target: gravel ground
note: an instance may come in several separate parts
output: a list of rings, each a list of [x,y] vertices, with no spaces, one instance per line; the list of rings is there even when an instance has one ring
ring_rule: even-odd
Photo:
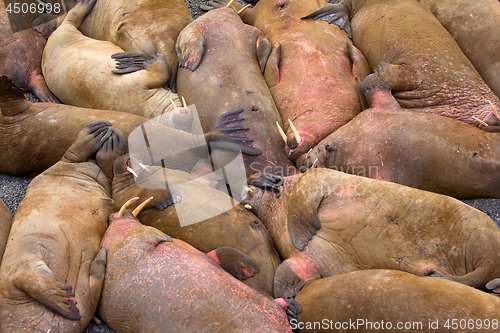
[[[27,187],[32,178],[7,175],[0,173],[0,199],[2,199],[9,209],[13,215],[17,207],[23,198]],[[469,205],[473,206],[487,214],[494,220],[496,224],[500,227],[500,199],[473,199],[471,200],[462,200]],[[90,325],[85,329],[84,333],[113,333],[113,331],[103,323],[98,324],[93,320]],[[185,0],[189,7],[194,18],[196,18],[204,13],[199,7],[202,3],[208,4],[208,0]],[[33,95],[28,94],[28,98],[33,101],[37,101]],[[336,2],[334,0],[329,2]]]

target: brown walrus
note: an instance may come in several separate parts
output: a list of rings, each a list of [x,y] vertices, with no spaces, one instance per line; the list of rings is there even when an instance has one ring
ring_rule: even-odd
[[[392,95],[390,87],[381,80],[374,73],[365,78],[364,87],[370,108],[362,112],[350,122],[327,137],[314,148],[310,154],[301,156],[297,161],[299,170],[305,170],[317,160],[316,165],[362,176],[389,181],[425,190],[448,195],[461,199],[486,197],[500,198],[500,138],[497,133],[492,133],[481,130],[476,127],[457,120],[429,113],[403,111]]]
[[[455,282],[418,276],[395,270],[363,270],[321,279],[308,281],[295,298],[302,310],[297,318],[290,321],[290,326],[298,332],[375,332],[392,332],[399,330],[409,332],[466,332],[497,332],[500,325],[500,299],[495,296]]]
[[[500,52],[500,22],[497,17],[500,17],[500,2],[497,0],[480,0],[476,1],[458,0],[416,0],[419,2],[433,13],[441,23],[453,37],[461,49],[477,70],[481,76],[496,95],[500,97],[500,60],[498,55]]]
[[[185,2],[181,0],[138,0],[134,1],[110,0],[99,0],[91,12],[82,23],[80,29],[84,35],[98,40],[109,41],[127,52],[142,52],[152,58],[159,52],[163,55],[166,61],[168,74],[164,88],[174,88],[178,63],[175,48],[175,42],[181,30],[192,21],[191,13]]]
[[[99,316],[116,332],[132,331],[137,332],[167,331],[172,332],[197,332],[201,331],[216,332],[291,332],[285,310],[295,309],[296,302],[281,299],[273,301],[256,292],[231,276],[217,264],[226,261],[225,266],[235,263],[235,272],[247,276],[254,270],[246,261],[229,249],[219,249],[206,255],[181,240],[174,239],[154,228],[143,225],[127,210],[121,217],[118,213],[110,216],[110,225],[103,238],[101,245],[107,249],[108,262],[104,286],[99,308]]]
[[[0,199],[0,263],[3,256],[3,254],[11,227],[12,221],[12,216],[4,202]]]
[[[395,269],[423,276],[437,276],[478,288],[485,289],[488,282],[500,277],[500,229],[487,215],[453,198],[392,183],[348,174],[330,169],[319,168],[310,170],[302,175],[284,177],[254,175],[249,179],[251,194],[246,194],[243,202],[252,206],[252,210],[268,229],[278,251],[285,260],[276,270],[274,289],[275,297],[292,297],[309,280],[365,269]],[[488,287],[496,290],[496,282]]]
[[[311,14],[304,17],[304,19],[313,18],[339,24],[347,30],[352,29],[353,42],[362,52],[373,70],[390,86],[397,101],[402,107],[415,111],[436,113],[463,121],[476,126],[480,126],[480,121],[496,127],[489,130],[500,131],[500,121],[493,113],[488,100],[498,109],[500,109],[500,100],[491,90],[461,50],[453,38],[439,22],[433,14],[414,0],[342,0],[335,4],[328,5]]]
[[[60,104],[48,103],[31,103],[26,99],[22,90],[17,87],[6,77],[0,75],[0,154],[4,157],[0,163],[0,172],[15,175],[36,175],[59,161],[76,137],[78,133],[86,124],[99,119],[111,122],[113,127],[122,131],[127,139],[137,127],[140,131],[147,123],[149,146],[169,147],[173,141],[186,149],[174,160],[170,159],[166,165],[190,172],[199,159],[206,156],[195,150],[189,150],[189,148],[216,141],[240,143],[244,136],[234,136],[227,126],[228,118],[232,127],[241,123],[242,118],[235,118],[235,112],[231,111],[221,116],[220,122],[224,124],[219,127],[214,127],[211,132],[204,135],[195,135],[169,127],[184,128],[191,125],[192,119],[186,118],[185,108],[156,118],[159,122],[153,121],[147,118],[127,113],[115,111],[89,109]],[[240,147],[244,152],[246,147]]]
[[[177,92],[186,99],[187,103],[196,105],[204,131],[210,129],[221,115],[228,110],[238,107],[244,108],[241,115],[244,119],[242,125],[256,150],[252,155],[243,155],[247,176],[259,172],[287,175],[296,174],[296,168],[284,152],[284,144],[276,124],[284,125],[262,73],[270,53],[270,45],[268,39],[256,28],[243,23],[235,10],[226,6],[208,12],[191,23],[179,35],[176,46],[180,67],[178,73]],[[234,156],[217,155],[214,161],[217,167],[222,167],[229,160],[233,160]]]
[[[0,34],[2,37],[0,41],[0,75],[7,75],[19,86],[31,92],[41,100],[47,102],[58,102],[57,98],[52,94],[46,84],[42,74],[41,63],[42,54],[46,43],[45,37],[31,29],[27,29],[13,33],[6,10],[4,1],[0,1]]]
[[[47,84],[53,93],[64,103],[81,107],[129,112],[149,118],[153,118],[174,109],[174,105],[181,106],[178,95],[161,87],[168,77],[168,73],[164,56],[160,52],[153,58],[141,52],[125,52],[119,47],[110,42],[97,40],[84,36],[78,29],[85,16],[91,11],[95,1],[86,0],[77,3],[68,13],[63,22],[50,36],[45,47],[42,58],[42,69]],[[115,70],[115,59],[119,64]]]
[[[192,176],[186,172],[155,167],[149,167],[149,171],[142,170],[134,159],[126,155],[116,160],[115,164],[112,197],[115,202],[115,211],[130,198],[136,196],[143,200],[153,196],[153,205],[146,208],[139,215],[140,220],[145,224],[156,228],[174,237],[184,241],[204,252],[209,252],[217,248],[226,247],[235,248],[251,258],[259,266],[259,272],[243,282],[261,293],[272,295],[274,276],[276,267],[280,264],[280,260],[268,233],[256,216],[236,202],[225,193],[209,186],[201,184]],[[132,168],[138,177],[133,175],[128,168]]]
[[[125,149],[125,138],[118,130],[111,128],[107,122],[99,121],[85,126],[60,162],[32,180],[23,199],[16,212],[0,269],[0,332],[82,332],[90,322],[97,307],[103,283],[106,258],[105,250],[98,247],[107,227],[107,220],[113,209],[113,202],[110,197],[111,191],[112,163]],[[98,162],[90,161],[94,154]]]
[[[286,153],[294,161],[301,155],[307,152],[329,134],[349,121],[362,110],[355,84],[355,76],[362,80],[371,72],[363,56],[349,41],[347,34],[339,28],[321,21],[301,20],[305,13],[310,13],[327,4],[325,0],[260,0],[254,7],[245,9],[240,15],[245,23],[251,24],[262,31],[274,47],[266,66],[264,75],[271,91],[285,126],[284,131],[288,133]],[[293,122],[301,138],[294,135],[288,120]],[[235,2],[231,5],[240,10],[243,6]],[[219,0],[223,4],[226,0]]]

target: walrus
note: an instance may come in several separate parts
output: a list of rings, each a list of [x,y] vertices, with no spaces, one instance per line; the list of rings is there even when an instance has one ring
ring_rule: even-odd
[[[107,227],[107,220],[113,209],[111,190],[112,165],[115,158],[123,153],[125,146],[123,134],[109,126],[109,122],[99,121],[90,124],[81,131],[73,144],[58,163],[32,180],[21,203],[16,210],[0,270],[0,332],[82,332],[90,322],[97,307],[102,288],[106,259],[105,250],[98,247]]]
[[[438,1],[428,0],[416,0],[419,2],[433,13],[440,22],[453,37],[463,52],[471,62],[484,80],[495,94],[500,97],[500,61],[498,57],[499,52],[500,38],[496,32],[500,31],[500,23],[497,18],[500,16],[500,4],[498,0],[465,1],[465,0],[458,1],[442,0]]]
[[[350,122],[331,134],[321,142],[308,154],[299,157],[297,164],[299,170],[305,170],[316,162],[317,167],[324,167],[362,176],[389,181],[416,188],[452,196],[459,199],[483,198],[500,198],[500,139],[497,133],[491,133],[457,120],[430,113],[403,111],[392,95],[390,87],[373,73],[365,79],[364,87],[370,108],[362,112]]]
[[[399,330],[418,332],[445,332],[456,331],[479,332],[496,332],[499,327],[500,314],[497,310],[500,306],[500,300],[497,296],[451,281],[422,277],[395,270],[362,270],[307,282],[295,298],[302,310],[297,318],[290,321],[290,326],[298,332],[337,332],[341,331],[364,332],[392,332]]]
[[[252,8],[244,9],[240,14],[244,22],[254,26],[262,31],[273,45],[273,49],[265,68],[264,76],[273,96],[284,123],[284,131],[286,135],[286,153],[294,162],[301,155],[307,152],[324,138],[335,130],[348,122],[362,110],[354,78],[362,80],[371,72],[363,55],[350,43],[346,32],[335,26],[321,21],[301,20],[305,13],[313,12],[327,4],[325,0],[261,0]],[[231,5],[239,10],[244,6],[234,1]],[[218,3],[210,2],[215,6],[220,6],[226,0],[219,0]],[[289,121],[295,126],[295,133]]]
[[[195,149],[187,149],[218,141],[238,144],[247,137],[241,133],[237,135],[226,126],[233,126],[238,127],[243,119],[236,115],[239,110],[232,110],[221,116],[219,121],[222,125],[213,127],[210,132],[203,135],[188,133],[182,130],[192,126],[192,117],[185,115],[190,113],[192,109],[180,108],[176,111],[166,113],[159,117],[155,117],[155,121],[136,115],[123,112],[82,108],[62,104],[46,103],[32,103],[25,98],[24,92],[5,76],[0,76],[0,154],[4,157],[0,163],[0,172],[13,175],[21,175],[34,176],[38,174],[59,161],[75,139],[78,133],[86,124],[98,120],[109,121],[113,127],[122,131],[127,139],[135,129],[141,130],[146,127],[150,147],[159,146],[164,150],[168,151],[168,147],[174,146],[172,142],[186,149],[176,156],[176,159],[169,159],[165,161],[167,166],[184,170],[190,172],[196,164],[205,154]],[[241,150],[246,151],[246,146],[238,146]]]
[[[30,28],[13,33],[6,10],[4,1],[0,3],[0,34],[2,37],[0,43],[0,75],[7,75],[20,87],[32,93],[42,101],[47,102],[59,102],[48,88],[42,75],[41,62],[43,50],[46,44],[46,38]]]
[[[397,101],[403,108],[421,112],[429,112],[444,115],[480,127],[481,124],[496,125],[489,130],[500,131],[500,121],[493,113],[488,101],[500,110],[500,100],[491,90],[451,36],[431,12],[414,0],[342,0],[338,3],[328,5],[311,14],[304,16],[305,21],[317,20],[325,20],[342,26],[348,31],[352,31],[352,39],[355,46],[363,53],[371,68],[390,86]]]
[[[169,76],[164,56],[159,52],[153,58],[141,52],[125,52],[119,47],[107,41],[100,41],[84,36],[78,29],[82,21],[92,10],[95,0],[81,0],[67,14],[63,22],[49,37],[42,56],[42,71],[48,86],[55,95],[64,103],[76,106],[88,108],[123,111],[143,116],[147,118],[153,118],[181,106],[178,95],[161,87]]]
[[[80,29],[84,35],[96,39],[110,42],[127,52],[141,52],[153,58],[159,52],[164,56],[167,66],[167,75],[165,88],[174,89],[178,62],[175,50],[175,42],[182,29],[192,21],[192,17],[188,7],[183,0],[141,0],[133,1],[111,0],[99,0],[90,13],[81,24]]]
[[[199,113],[201,125],[205,131],[211,128],[220,116],[228,110],[238,107],[244,108],[241,116],[245,119],[242,124],[256,151],[250,155],[243,155],[247,176],[259,172],[287,175],[296,174],[296,168],[284,152],[284,144],[276,124],[283,127],[283,123],[271,93],[262,74],[271,50],[268,39],[257,28],[243,23],[234,8],[224,6],[209,12],[198,18],[182,30],[176,43],[176,49],[179,59],[180,68],[178,72],[177,87],[178,94],[185,98],[188,104],[195,104]],[[217,167],[225,165],[225,161],[234,159],[233,155],[222,154],[213,159]]]
[[[0,263],[3,256],[3,254],[11,227],[12,221],[12,216],[4,202],[0,199]]]
[[[146,225],[154,227],[176,238],[183,240],[203,252],[208,252],[221,247],[233,247],[253,259],[259,268],[259,273],[243,282],[247,285],[264,294],[272,296],[275,270],[281,262],[267,231],[257,217],[235,201],[227,194],[215,188],[200,183],[199,179],[183,171],[167,169],[159,167],[149,166],[149,171],[139,168],[138,159],[125,155],[115,160],[112,197],[115,202],[115,211],[131,197],[139,197],[141,201],[153,196],[151,205],[142,210],[138,217]]]
[[[274,289],[274,297],[293,297],[308,280],[366,269],[395,269],[421,276],[431,276],[444,278],[481,289],[486,289],[486,284],[500,277],[500,230],[489,216],[451,197],[420,190],[389,182],[352,175],[331,169],[315,168],[297,176],[283,177],[256,174],[249,179],[250,190],[243,199],[243,204],[248,204],[267,228],[279,253],[285,260],[276,270]],[[498,289],[493,281],[491,288]]]
[[[104,236],[101,244],[107,251],[108,262],[103,291],[99,307],[99,316],[116,332],[132,331],[137,332],[166,331],[171,332],[201,331],[220,332],[291,332],[285,311],[297,310],[297,303],[291,300],[271,300],[243,284],[221,268],[219,264],[226,266],[232,265],[236,274],[247,276],[253,272],[253,267],[247,263],[249,259],[231,248],[218,249],[206,255],[183,241],[173,238],[154,228],[142,225],[130,211],[125,211],[120,217],[119,212],[110,216],[109,228]]]

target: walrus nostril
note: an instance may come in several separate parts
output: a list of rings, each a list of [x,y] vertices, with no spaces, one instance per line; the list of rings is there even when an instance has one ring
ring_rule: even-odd
[[[251,224],[252,228],[257,229],[257,228],[261,228],[262,227],[262,223],[261,222],[257,220],[253,220],[252,222],[251,220]]]
[[[280,1],[276,4],[276,8],[279,10],[283,9],[286,5],[287,3],[284,1]]]

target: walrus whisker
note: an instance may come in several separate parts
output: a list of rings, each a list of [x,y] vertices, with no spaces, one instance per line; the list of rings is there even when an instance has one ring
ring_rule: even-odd
[[[138,177],[137,173],[130,167],[126,167],[128,168],[125,170],[129,171],[136,179]]]
[[[314,160],[312,167],[311,165],[311,169],[315,167],[317,165],[318,159],[317,157],[315,161]]]
[[[184,108],[188,107],[187,106],[186,102],[183,96],[181,97],[182,99],[182,103]]]
[[[248,4],[236,12],[239,14],[244,11],[244,10],[250,6],[250,4]]]
[[[288,119],[290,125],[292,129],[292,131],[294,135],[295,139],[298,145],[300,143],[301,139],[300,135],[290,119]]]
[[[252,208],[252,206],[248,204],[245,204],[244,207],[245,208],[248,210],[251,210]]]
[[[145,171],[150,171],[148,167],[143,164],[139,162],[138,163],[141,168],[147,170]]]
[[[497,119],[500,119],[497,109],[496,109],[490,100],[487,100],[491,107],[493,111],[493,113]]]
[[[305,159],[308,159],[309,158],[311,153],[312,153],[312,147],[308,152],[305,157]]]
[[[489,125],[483,121],[474,116],[471,117],[482,125],[486,127],[490,126]]]
[[[172,99],[170,99],[173,106],[176,111],[178,110],[178,107],[177,106]]]
[[[124,203],[117,214],[116,217],[121,217],[126,209],[134,202],[140,198],[138,197],[133,197]]]
[[[231,6],[234,1],[235,0],[232,0],[225,6],[230,7]]]
[[[279,132],[285,143],[286,146],[287,143],[287,139],[286,135],[281,127],[277,121],[276,123],[277,127]]]
[[[137,216],[141,211],[149,202],[153,200],[153,197],[150,197],[138,206],[132,211],[132,215],[135,217],[137,217]]]

